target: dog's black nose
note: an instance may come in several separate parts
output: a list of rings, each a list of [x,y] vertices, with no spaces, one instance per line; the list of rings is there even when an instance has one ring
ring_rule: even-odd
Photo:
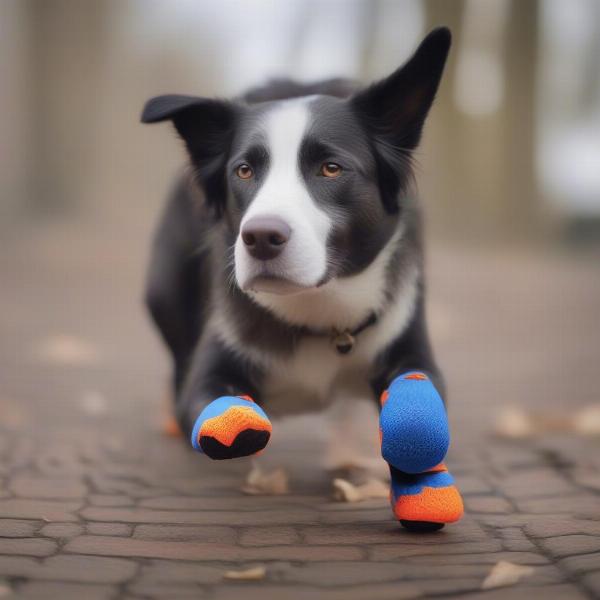
[[[241,235],[244,244],[250,255],[259,260],[268,260],[277,257],[283,250],[290,237],[291,231],[290,227],[284,221],[277,217],[267,216],[263,217],[254,217],[249,219],[242,228]]]

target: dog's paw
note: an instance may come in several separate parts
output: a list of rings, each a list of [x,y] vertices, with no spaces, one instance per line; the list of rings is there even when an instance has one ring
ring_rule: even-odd
[[[406,473],[421,473],[441,463],[447,452],[449,444],[449,436],[446,412],[442,399],[432,383],[425,374],[418,372],[408,372],[396,378],[381,396],[380,429],[382,455],[388,464]]]
[[[272,425],[264,411],[248,396],[239,397],[225,396],[217,399],[206,406],[197,419],[192,432],[191,442],[194,449],[216,460],[235,458],[254,454],[262,450],[268,443],[272,430]]]
[[[439,530],[446,524],[458,521],[463,515],[464,510],[461,496],[445,466],[441,464],[429,472],[418,474],[405,474],[391,467],[391,485],[390,498],[394,515],[404,527],[411,531],[429,532]]]

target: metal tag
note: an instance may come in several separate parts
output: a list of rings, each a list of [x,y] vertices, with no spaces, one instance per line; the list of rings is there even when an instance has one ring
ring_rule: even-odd
[[[347,354],[351,352],[355,344],[355,339],[348,330],[343,332],[334,332],[332,337],[332,341],[338,353],[343,355]]]

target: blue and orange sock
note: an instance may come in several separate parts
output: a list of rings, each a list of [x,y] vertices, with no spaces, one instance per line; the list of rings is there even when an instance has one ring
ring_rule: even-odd
[[[391,480],[390,500],[394,514],[399,521],[409,529],[422,530],[433,530],[438,529],[445,524],[458,521],[462,516],[464,511],[462,499],[451,475],[443,463],[428,472],[417,474],[411,474],[403,473],[390,466]]]
[[[447,452],[450,441],[446,411],[442,399],[427,375],[417,371],[412,371],[395,378],[388,389],[381,395],[380,432],[382,456],[390,466],[392,482],[390,495],[394,514],[406,527],[418,529],[436,529],[446,523],[457,521],[463,514],[462,500],[451,476],[442,462]]]
[[[224,396],[218,398],[206,406],[198,417],[192,431],[191,442],[194,449],[205,454],[213,459],[230,459],[255,454],[263,449],[269,441],[272,430],[272,425],[265,412],[248,396]]]

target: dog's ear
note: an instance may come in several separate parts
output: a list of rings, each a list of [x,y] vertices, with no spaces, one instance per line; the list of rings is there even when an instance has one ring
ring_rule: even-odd
[[[424,123],[437,91],[451,43],[451,34],[447,28],[438,28],[429,33],[409,60],[388,77],[355,94],[350,100],[351,106],[373,139],[376,152],[377,166],[383,203],[388,211],[393,212],[398,210],[398,191],[404,186],[411,176],[411,154],[419,143]]]
[[[219,217],[223,212],[227,195],[224,169],[234,130],[238,109],[231,103],[225,101],[180,95],[164,95],[149,99],[142,112],[141,119],[142,123],[152,123],[171,120],[186,146],[200,183],[205,191],[207,204],[213,208]]]
[[[423,125],[436,94],[451,43],[451,35],[449,29],[443,27],[434,30],[427,35],[411,58],[391,75],[360,92],[351,99],[353,105],[368,126],[373,128],[375,134],[383,135],[387,142],[400,149],[412,150],[418,145]]]

